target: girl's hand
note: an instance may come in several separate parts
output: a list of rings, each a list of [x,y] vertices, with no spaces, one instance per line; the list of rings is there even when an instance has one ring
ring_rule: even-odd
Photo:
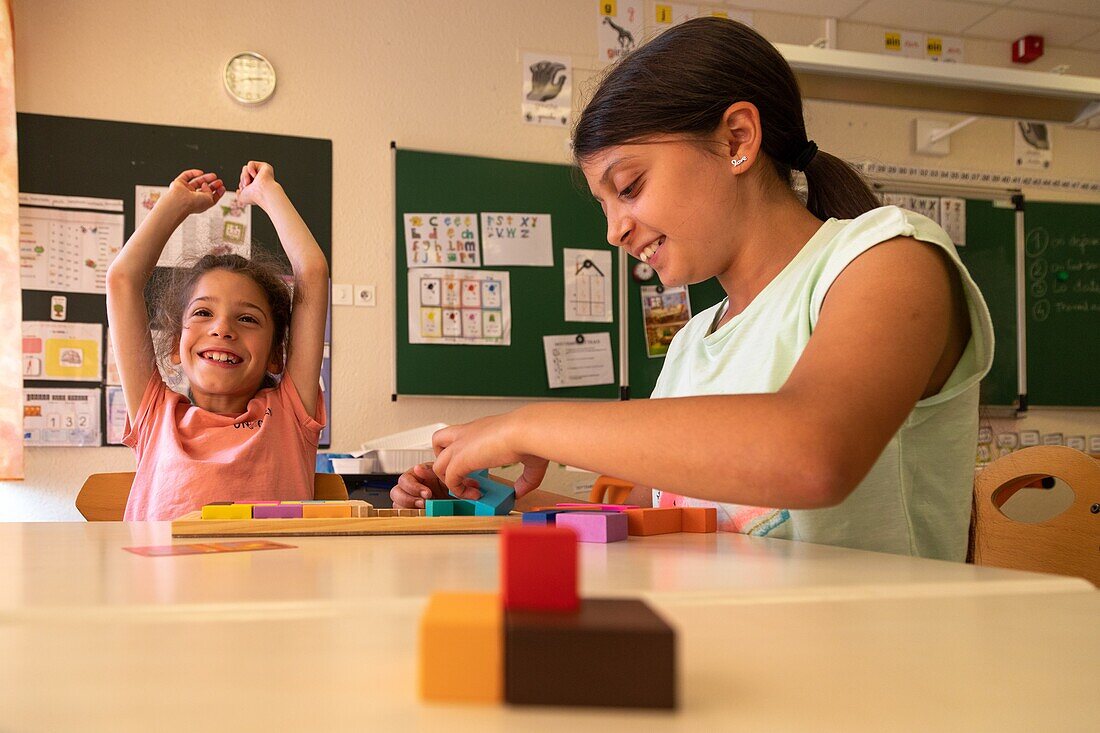
[[[239,186],[237,193],[238,202],[245,204],[256,204],[263,207],[270,193],[279,185],[275,180],[273,167],[267,163],[256,161],[250,161],[242,168]]]
[[[441,429],[433,435],[433,448],[436,454],[433,471],[457,498],[477,499],[480,493],[465,486],[465,476],[474,471],[522,462],[524,466],[523,474],[514,483],[517,498],[539,486],[548,468],[548,461],[541,457],[524,453],[518,447],[523,425],[522,412],[515,412],[480,419],[473,422]]]
[[[198,169],[191,169],[183,172],[170,183],[168,191],[158,204],[162,202],[179,207],[187,215],[201,213],[211,208],[224,194],[226,190],[224,184],[215,173],[205,173]]]
[[[433,470],[433,463],[425,463],[415,466],[401,475],[396,486],[391,489],[390,494],[394,507],[399,508],[424,508],[426,499],[445,499],[450,498],[447,487],[443,484]],[[477,494],[477,482],[472,479],[464,479],[465,487]]]

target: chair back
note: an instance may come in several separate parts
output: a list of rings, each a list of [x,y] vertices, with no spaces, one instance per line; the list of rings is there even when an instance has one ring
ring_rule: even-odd
[[[75,504],[77,509],[87,521],[122,521],[134,477],[134,471],[113,473],[91,474],[78,493]],[[342,477],[337,474],[315,474],[314,498],[321,500],[348,500],[348,493]]]
[[[1036,446],[1017,451],[994,461],[977,475],[975,481],[971,552],[975,564],[1084,577],[1094,584],[1100,584],[1100,462],[1080,451],[1061,446]],[[1033,485],[1047,477],[1053,477],[1066,483],[1074,493],[1073,505],[1059,515],[1039,522],[1029,523],[1011,519],[1000,510],[1003,504],[1020,489]]]

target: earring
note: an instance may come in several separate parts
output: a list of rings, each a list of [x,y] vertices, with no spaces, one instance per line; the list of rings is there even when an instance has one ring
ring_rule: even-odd
[[[731,159],[731,164],[735,167],[739,166],[746,162],[748,156],[744,156],[735,159]]]

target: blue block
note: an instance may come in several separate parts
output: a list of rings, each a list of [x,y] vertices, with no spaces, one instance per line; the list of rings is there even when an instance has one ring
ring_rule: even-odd
[[[527,512],[522,515],[522,522],[525,524],[532,524],[542,526],[550,526],[555,525],[555,515],[562,513],[556,510],[548,510],[546,511],[541,511]]]
[[[474,513],[479,516],[506,515],[510,513],[514,507],[515,501],[515,493],[514,488],[493,480],[488,476],[488,468],[469,474],[468,478],[476,480],[482,495],[480,499],[471,501],[478,507]]]
[[[453,500],[427,500],[425,503],[425,516],[431,517],[448,516],[455,516],[455,505],[457,502]]]

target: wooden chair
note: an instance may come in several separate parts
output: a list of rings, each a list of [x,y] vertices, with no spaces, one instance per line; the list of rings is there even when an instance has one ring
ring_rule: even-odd
[[[1084,577],[1094,584],[1100,585],[1100,462],[1077,450],[1060,446],[1037,446],[1018,451],[996,460],[976,476],[971,534],[971,556],[975,564]],[[1048,477],[1060,479],[1073,490],[1075,497],[1069,509],[1052,518],[1035,523],[1020,522],[1009,518],[1000,509],[1008,498],[1023,488],[1035,485]]]
[[[589,499],[590,503],[619,504],[625,503],[634,485],[625,481],[605,475],[601,475],[596,479],[590,492]]]
[[[122,521],[126,504],[135,474],[131,472],[91,474],[80,489],[75,503],[78,510],[87,521]],[[341,475],[318,473],[315,477],[314,498],[324,500],[345,500],[349,497]]]

